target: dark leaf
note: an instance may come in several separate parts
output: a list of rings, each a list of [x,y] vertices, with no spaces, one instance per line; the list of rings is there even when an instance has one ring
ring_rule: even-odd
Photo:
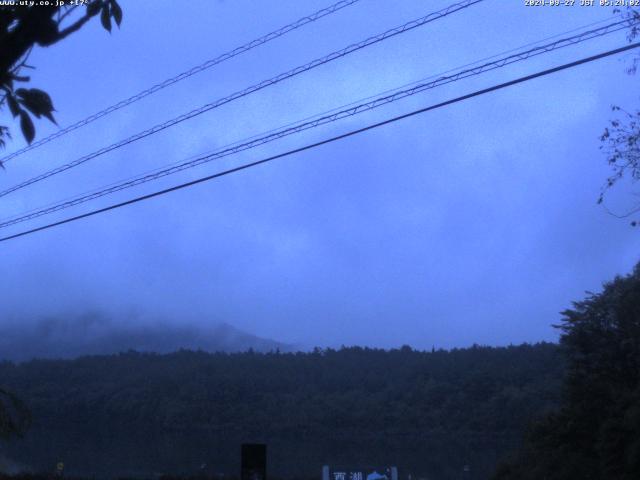
[[[50,96],[45,92],[36,88],[27,90],[23,89],[16,90],[16,94],[20,97],[20,102],[32,113],[38,118],[44,116],[54,123],[56,123],[52,115],[54,108]]]
[[[101,7],[102,2],[98,0],[93,1],[87,5],[87,15],[92,16],[96,15],[99,11]]]
[[[120,26],[122,19],[123,13],[121,8],[117,2],[116,0],[110,0],[111,9],[111,13],[118,27]]]
[[[28,111],[29,111],[38,118],[42,117],[41,116],[41,113],[36,105],[35,105],[28,99],[20,99],[19,101],[22,105],[26,107]]]
[[[22,132],[25,138],[30,145],[35,137],[35,128],[32,121],[27,112],[21,110],[20,115],[20,124]]]
[[[47,111],[51,112],[55,110],[53,106],[52,101],[49,95],[45,92],[39,89],[33,88],[29,91],[31,97],[40,105],[43,113]]]
[[[18,103],[13,95],[7,94],[7,102],[10,110],[14,118],[18,116],[21,110],[18,104]]]
[[[11,139],[11,136],[8,127],[0,125],[0,148],[5,148],[6,144],[6,142],[5,138],[10,139]],[[1,161],[0,164],[0,168],[5,169],[4,165]]]
[[[56,125],[57,125],[57,123],[51,112],[43,112],[43,116],[44,116],[49,120]]]
[[[111,32],[111,23],[109,9],[108,4],[105,4],[102,9],[101,14],[101,22],[103,26],[107,31]]]

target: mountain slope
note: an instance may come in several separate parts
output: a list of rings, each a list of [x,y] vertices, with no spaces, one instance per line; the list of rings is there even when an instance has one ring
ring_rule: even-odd
[[[164,323],[148,325],[138,323],[129,325],[123,321],[115,322],[101,315],[95,314],[87,314],[73,319],[51,318],[31,323],[0,327],[0,360],[25,361],[33,358],[50,359],[58,358],[65,359],[74,358],[85,355],[106,355],[133,350],[144,352],[169,353],[182,349],[201,350],[212,352],[239,352],[251,349],[260,352],[293,350],[290,345],[258,337],[245,332],[227,324],[177,325],[173,323]]]

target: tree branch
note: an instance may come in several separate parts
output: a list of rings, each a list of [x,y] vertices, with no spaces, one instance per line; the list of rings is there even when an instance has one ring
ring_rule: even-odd
[[[88,9],[84,16],[79,19],[68,27],[60,31],[56,37],[55,43],[63,39],[72,33],[77,31],[100,11],[97,7],[94,12]]]
[[[58,26],[60,26],[61,22],[79,6],[77,5],[72,6],[68,7],[64,14],[61,15],[58,20]]]

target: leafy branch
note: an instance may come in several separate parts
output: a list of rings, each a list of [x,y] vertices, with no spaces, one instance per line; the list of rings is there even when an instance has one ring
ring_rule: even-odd
[[[602,143],[600,149],[606,154],[608,163],[612,170],[612,174],[607,178],[596,203],[602,204],[605,209],[604,200],[606,193],[624,177],[630,178],[633,184],[640,179],[640,109],[630,113],[619,106],[615,105],[611,107],[616,117],[610,121],[600,138]],[[628,7],[624,12],[619,9],[614,9],[614,13],[619,13],[628,21],[630,27],[626,37],[629,42],[634,41],[640,34],[640,11]],[[607,209],[608,213],[618,218],[627,218],[640,212],[640,202],[624,214],[615,214]],[[633,58],[632,66],[626,72],[631,75],[635,75],[640,64],[640,57]],[[635,226],[639,225],[638,221],[632,221],[630,225]]]
[[[0,108],[6,103],[13,118],[19,122],[22,133],[28,144],[34,140],[36,132],[33,117],[37,119],[44,117],[56,124],[53,114],[55,110],[50,96],[43,90],[35,88],[15,88],[15,84],[20,82],[25,83],[30,81],[30,77],[19,74],[23,68],[33,68],[26,63],[30,53],[35,45],[48,47],[62,40],[79,30],[94,17],[99,15],[102,26],[108,31],[112,31],[112,19],[119,28],[123,17],[122,9],[116,0],[90,0],[85,3],[83,15],[71,21],[79,6],[57,6],[10,6],[0,7],[0,94]],[[7,139],[11,138],[9,127],[0,124],[0,147],[4,147]]]

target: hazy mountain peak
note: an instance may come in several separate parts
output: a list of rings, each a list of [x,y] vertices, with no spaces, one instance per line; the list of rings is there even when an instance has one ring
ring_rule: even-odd
[[[252,349],[258,351],[267,351],[279,349],[284,352],[293,348],[289,345],[252,335],[224,322],[208,322],[184,324],[165,321],[148,322],[113,320],[99,313],[90,312],[70,318],[60,317],[47,317],[37,321],[0,327],[0,359],[22,361],[34,358],[72,358],[84,355],[103,354],[111,354],[131,350],[166,353],[182,349],[234,352]]]

